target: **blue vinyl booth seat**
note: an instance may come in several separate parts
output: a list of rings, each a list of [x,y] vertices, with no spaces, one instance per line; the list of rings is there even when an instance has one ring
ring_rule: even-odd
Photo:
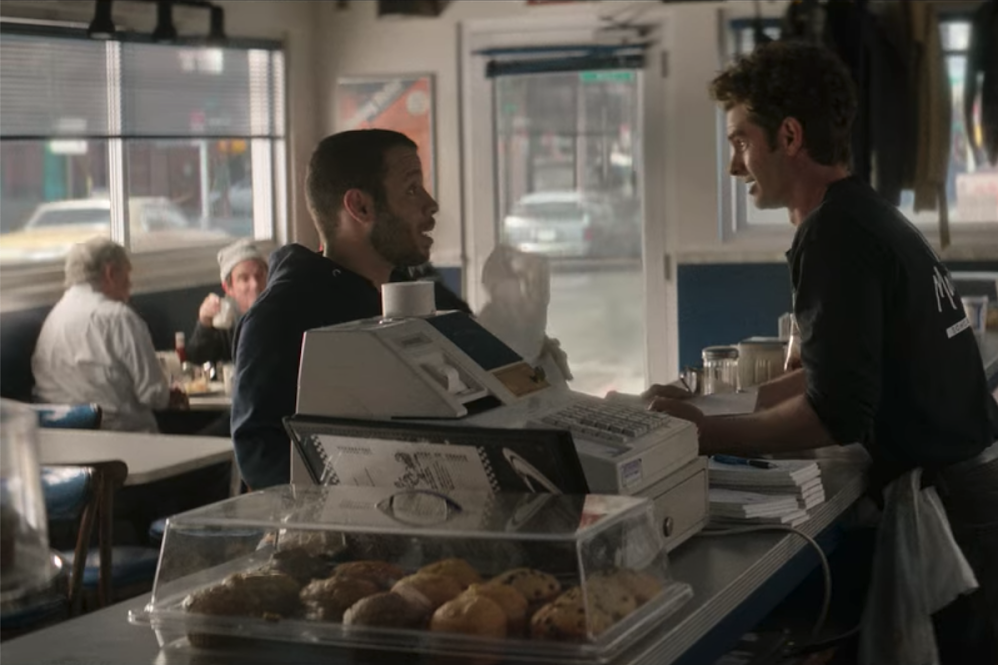
[[[31,404],[30,407],[37,413],[39,420],[39,426],[43,428],[78,429],[99,430],[102,420],[102,412],[101,407],[95,404],[68,405],[48,404]]]

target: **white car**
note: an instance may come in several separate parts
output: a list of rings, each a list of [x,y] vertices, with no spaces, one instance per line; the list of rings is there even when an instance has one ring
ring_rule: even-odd
[[[94,198],[69,200],[39,204],[22,229],[11,233],[0,235],[0,261],[36,261],[63,257],[73,245],[96,236],[110,236],[110,199]],[[192,226],[181,210],[165,197],[131,197],[129,201],[130,250],[134,252],[143,252],[176,249],[226,242],[232,237],[223,232],[203,230]]]

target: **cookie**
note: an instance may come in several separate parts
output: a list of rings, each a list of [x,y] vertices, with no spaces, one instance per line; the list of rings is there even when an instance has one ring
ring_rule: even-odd
[[[466,560],[456,558],[442,560],[425,566],[419,569],[419,573],[430,573],[448,576],[454,578],[460,585],[462,590],[473,584],[479,583],[483,581],[479,574]]]
[[[387,592],[382,592],[361,599],[345,611],[343,617],[343,624],[348,625],[389,628],[419,628],[425,625],[426,619],[426,613],[414,606],[398,594]]]
[[[400,579],[405,577],[405,572],[397,566],[383,561],[371,560],[367,561],[357,561],[340,564],[334,570],[333,576],[359,577],[373,581],[383,590],[388,590]]]
[[[517,568],[505,572],[494,578],[491,582],[511,586],[521,593],[530,604],[542,604],[552,600],[560,594],[561,586],[557,579],[551,575],[538,570],[526,568]]]
[[[496,602],[484,596],[472,594],[462,594],[461,596],[440,606],[432,616],[429,630],[437,632],[452,632],[494,638],[505,638],[507,633],[507,620],[505,612]]]
[[[313,581],[301,591],[300,597],[305,609],[307,618],[322,621],[340,622],[346,610],[363,598],[377,594],[381,589],[376,583],[367,579],[343,576]]]
[[[608,629],[613,623],[612,619],[596,607],[586,607],[580,596],[573,599],[567,599],[560,603],[549,603],[540,608],[532,617],[530,623],[530,634],[533,639],[567,641],[583,641],[597,637]]]
[[[511,636],[520,636],[525,633],[527,621],[528,603],[522,594],[516,589],[509,585],[487,583],[489,584],[473,584],[465,591],[465,595],[478,595],[486,597],[495,602],[506,613],[507,623],[507,634]]]
[[[391,590],[415,604],[423,606],[428,613],[432,613],[443,604],[457,597],[462,591],[461,587],[456,578],[432,573],[418,573],[406,577],[398,581]]]
[[[610,580],[626,588],[634,597],[639,605],[642,605],[661,593],[663,586],[661,581],[653,575],[625,568],[608,575]]]
[[[300,613],[301,605],[299,597],[300,585],[291,577],[282,573],[256,572],[249,573],[237,573],[229,576],[223,582],[223,586],[227,586],[248,597],[254,599],[260,616],[292,617]]]
[[[623,586],[606,577],[595,576],[586,582],[585,588],[588,604],[595,607],[610,617],[614,623],[629,615],[637,609],[638,603],[634,596]],[[573,587],[560,596],[554,601],[554,605],[583,601],[583,587]]]
[[[295,547],[274,552],[264,570],[271,572],[277,572],[287,574],[298,582],[300,588],[308,585],[311,580],[326,578],[330,574],[331,566],[325,559],[312,553],[304,547]]]

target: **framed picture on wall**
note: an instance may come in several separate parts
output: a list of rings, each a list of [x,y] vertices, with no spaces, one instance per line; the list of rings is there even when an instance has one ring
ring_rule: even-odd
[[[433,76],[429,74],[343,77],[337,80],[336,97],[336,123],[337,131],[360,129],[385,129],[399,131],[416,142],[426,181],[425,185],[430,194],[436,196],[434,101]]]

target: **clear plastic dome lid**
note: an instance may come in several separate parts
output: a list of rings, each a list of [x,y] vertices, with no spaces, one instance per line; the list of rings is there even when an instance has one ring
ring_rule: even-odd
[[[42,492],[37,449],[37,416],[29,407],[6,400],[0,400],[0,603],[14,600],[49,583],[53,572],[53,564],[49,549],[45,503]]]

